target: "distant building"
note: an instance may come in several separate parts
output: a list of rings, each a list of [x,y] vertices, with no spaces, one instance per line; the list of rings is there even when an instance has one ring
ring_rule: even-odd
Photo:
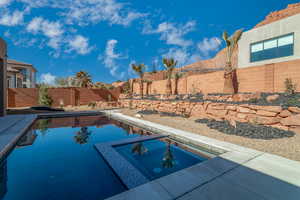
[[[6,107],[7,103],[6,102],[7,99],[6,86],[7,88],[6,83],[6,60],[7,54],[6,50],[7,50],[6,44],[4,40],[0,38],[0,117],[5,115],[6,113]]]
[[[8,59],[7,62],[7,84],[8,88],[35,88],[36,86],[36,73],[37,71],[32,64],[30,64]]]

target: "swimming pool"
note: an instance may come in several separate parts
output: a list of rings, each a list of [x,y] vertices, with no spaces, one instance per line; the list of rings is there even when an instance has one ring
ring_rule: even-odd
[[[104,157],[99,155],[94,144],[104,144],[118,141],[131,140],[147,137],[153,134],[144,130],[109,118],[105,116],[97,115],[99,116],[89,116],[57,118],[41,119],[37,120],[23,137],[18,141],[17,145],[5,160],[1,161],[0,166],[0,200],[45,200],[52,199],[93,200],[104,199],[125,191],[129,188],[122,180],[112,168]],[[174,153],[174,163],[167,162],[171,160],[164,161],[166,165],[174,164],[175,168],[169,166],[164,169],[157,169],[152,170],[153,174],[147,175],[149,180],[155,179],[199,162],[203,159],[191,153],[188,153],[173,144],[170,147],[170,153]],[[165,142],[157,141],[153,141],[145,142],[145,147],[150,150],[152,157],[162,157],[162,152],[166,150]],[[132,146],[138,146],[132,143],[130,146],[122,145],[116,148],[121,156],[127,159],[126,152],[133,152],[139,154],[140,148],[136,148],[136,151],[131,151]],[[144,170],[148,165],[144,165],[137,169],[142,171],[147,174]],[[159,148],[159,153],[155,153],[155,149]],[[142,163],[148,162],[149,158],[145,159]],[[183,156],[182,152],[190,157]],[[132,163],[136,168],[139,165]],[[162,170],[164,173],[156,173]],[[157,165],[161,162],[157,160]]]

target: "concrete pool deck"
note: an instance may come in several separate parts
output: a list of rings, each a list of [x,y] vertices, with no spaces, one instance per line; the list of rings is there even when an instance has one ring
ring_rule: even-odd
[[[106,115],[114,119],[122,121],[145,129],[153,132],[157,132],[172,136],[172,137],[197,144],[221,154],[214,158],[180,171],[142,185],[112,197],[108,200],[135,200],[133,199],[154,200],[176,199],[185,200],[222,200],[247,199],[294,200],[300,199],[300,162],[287,159],[281,157],[221,141],[184,131],[161,125],[140,119],[124,115],[116,111],[105,111]],[[20,138],[37,118],[54,117],[63,117],[85,115],[96,115],[104,112],[65,112],[63,113],[56,113],[32,115],[11,115],[0,118],[0,156],[2,157],[9,152]]]

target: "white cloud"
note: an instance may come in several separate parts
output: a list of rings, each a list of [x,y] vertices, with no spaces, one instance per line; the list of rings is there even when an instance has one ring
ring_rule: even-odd
[[[69,41],[70,50],[73,51],[73,50],[77,52],[79,54],[84,55],[88,53],[92,50],[92,47],[89,47],[89,42],[88,38],[86,38],[80,35],[78,35],[76,36]]]
[[[163,57],[170,58],[174,58],[178,63],[177,67],[181,67],[185,65],[190,64],[194,62],[199,61],[201,58],[197,53],[187,49],[188,48],[181,48],[175,47],[177,48],[170,48],[166,53],[161,56]]]
[[[0,7],[4,7],[10,4],[11,0],[0,0]]]
[[[185,47],[189,46],[193,44],[192,40],[188,40],[184,39],[184,36],[195,29],[196,23],[195,21],[190,21],[185,24],[177,24],[166,22],[159,24],[157,28],[153,29],[149,21],[146,21],[142,32],[144,34],[160,34],[160,40],[164,40],[167,44],[172,45],[176,45],[180,46]]]
[[[3,14],[0,19],[0,25],[11,26],[15,26],[20,24],[23,23],[24,12],[16,10],[12,14],[8,13]]]
[[[41,74],[41,79],[40,77],[41,83],[50,84],[48,85],[53,85],[55,82],[56,76],[51,74],[52,73],[44,73],[46,74]]]
[[[67,23],[72,24],[78,24],[82,26],[87,25],[91,23],[95,24],[103,21],[107,21],[111,24],[117,24],[127,26],[131,24],[135,20],[144,16],[145,14],[134,11],[128,8],[125,8],[125,4],[116,2],[115,0],[102,0],[70,1],[70,0],[66,2],[67,8],[67,12],[62,14],[62,15],[66,16]]]
[[[27,26],[26,29],[29,32],[33,34],[42,34],[48,38],[49,38],[49,40],[47,44],[50,47],[58,51],[61,47],[62,41],[62,36],[64,32],[63,26],[62,26],[60,22],[57,21],[53,22],[50,21],[41,17],[34,17]],[[56,53],[53,55],[57,55],[57,51]]]
[[[99,57],[99,58],[103,60],[103,64],[110,70],[110,74],[115,77],[120,78],[124,78],[125,74],[125,72],[119,72],[119,65],[117,64],[117,60],[124,59],[125,57],[115,52],[116,44],[117,46],[118,41],[114,39],[112,39],[107,41],[106,47],[104,55]]]
[[[211,52],[215,52],[215,51],[219,50],[222,44],[222,40],[220,38],[216,37],[211,37],[213,38],[204,38],[203,41],[199,42],[197,45],[197,46],[199,50],[204,56],[208,56]]]
[[[57,37],[63,34],[64,32],[62,25],[61,26],[60,22],[52,22],[42,18],[43,17],[36,17],[27,25],[26,29],[27,31],[35,34],[40,32],[44,34],[46,36],[50,38]]]

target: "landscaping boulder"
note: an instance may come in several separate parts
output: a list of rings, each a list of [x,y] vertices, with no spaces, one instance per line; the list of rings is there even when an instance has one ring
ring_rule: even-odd
[[[247,114],[255,113],[255,111],[248,108],[243,107],[239,106],[238,108],[237,106],[237,111],[240,113],[249,113]]]
[[[262,125],[272,125],[276,124],[280,122],[280,118],[274,117],[268,117],[255,115],[252,115],[248,116],[248,119],[250,123]]]
[[[277,114],[278,113],[263,110],[258,110],[256,113],[257,115],[269,117],[275,117]]]
[[[277,100],[280,96],[281,95],[276,94],[275,95],[271,95],[266,98],[267,101],[270,102]]]
[[[288,110],[284,110],[280,112],[279,116],[285,118],[290,116],[293,114]]]
[[[289,107],[288,110],[294,113],[300,113],[300,108],[296,107]]]
[[[298,115],[293,115],[289,117],[285,118],[280,121],[281,124],[285,126],[300,126],[300,114],[296,114]]]

